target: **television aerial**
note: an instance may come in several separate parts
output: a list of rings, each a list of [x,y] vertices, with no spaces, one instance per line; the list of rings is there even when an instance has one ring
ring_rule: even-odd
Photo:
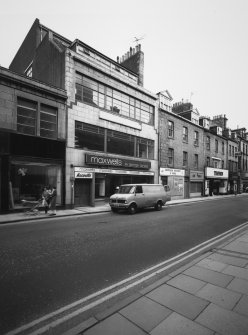
[[[134,41],[138,46],[138,43],[139,41],[144,39],[145,35],[144,35],[140,37],[134,37]]]

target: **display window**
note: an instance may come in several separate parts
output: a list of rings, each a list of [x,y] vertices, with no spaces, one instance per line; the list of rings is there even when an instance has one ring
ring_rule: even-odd
[[[38,201],[41,197],[42,191],[44,187],[55,186],[57,189],[57,196],[56,201],[58,205],[61,205],[62,181],[62,164],[55,164],[47,162],[37,162],[14,159],[11,161],[10,174],[9,188],[10,200],[10,208],[17,208],[24,205],[31,206],[33,202]]]

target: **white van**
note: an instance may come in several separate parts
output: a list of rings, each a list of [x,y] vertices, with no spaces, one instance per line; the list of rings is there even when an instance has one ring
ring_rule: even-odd
[[[171,200],[170,191],[169,186],[166,185],[164,186],[160,184],[125,184],[121,185],[116,193],[110,197],[109,203],[113,212],[117,212],[122,209],[128,210],[129,214],[135,214],[138,209],[149,207],[153,207],[157,210],[161,210],[163,205],[168,201]]]

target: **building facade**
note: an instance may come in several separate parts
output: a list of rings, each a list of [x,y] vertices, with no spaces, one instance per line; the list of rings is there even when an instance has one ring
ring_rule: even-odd
[[[43,26],[36,20],[31,28],[10,67],[16,71],[28,74],[30,71],[35,79],[41,79],[50,84],[65,88],[68,96],[67,105],[67,115],[66,176],[66,195],[65,202],[66,206],[94,206],[107,200],[110,195],[114,193],[117,186],[124,183],[136,183],[141,182],[154,183],[158,182],[158,151],[157,118],[155,107],[157,96],[143,87],[143,79],[144,55],[139,46],[130,49],[126,54],[115,61],[82,42],[78,40],[72,42]],[[26,57],[27,53],[30,57]]]
[[[43,187],[50,185],[56,186],[58,195],[57,200],[58,205],[63,205],[65,200],[65,158],[66,136],[66,102],[67,96],[65,91],[13,72],[1,67],[0,72],[0,190],[0,211],[3,212],[23,208],[23,204],[32,202],[40,199]]]

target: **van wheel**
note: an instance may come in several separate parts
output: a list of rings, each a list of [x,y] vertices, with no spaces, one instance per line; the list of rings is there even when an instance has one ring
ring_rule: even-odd
[[[118,209],[116,208],[112,208],[114,207],[111,208],[112,212],[117,213],[118,211]]]
[[[128,213],[131,214],[135,214],[137,210],[137,208],[135,204],[131,204],[128,208]]]
[[[155,204],[155,209],[158,211],[162,210],[162,205],[161,201],[158,201],[156,205]]]

